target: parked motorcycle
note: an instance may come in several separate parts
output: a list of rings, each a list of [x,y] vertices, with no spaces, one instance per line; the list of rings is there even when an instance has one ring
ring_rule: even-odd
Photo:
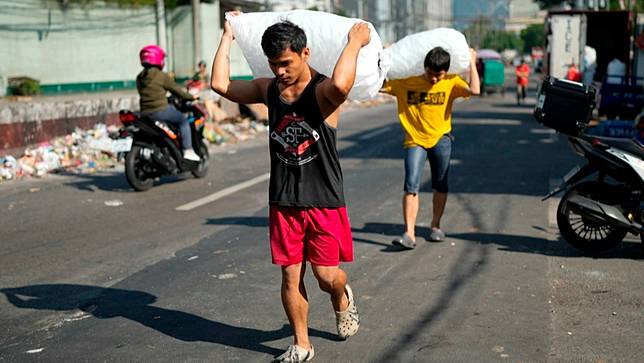
[[[609,250],[619,244],[629,232],[640,236],[644,244],[644,203],[642,194],[644,190],[644,148],[637,140],[596,136],[585,133],[591,113],[595,105],[595,89],[576,82],[570,82],[546,77],[539,90],[534,115],[539,122],[568,136],[568,141],[576,153],[586,159],[587,163],[583,167],[577,166],[564,176],[563,183],[543,198],[545,200],[559,193],[564,192],[557,209],[557,224],[562,237],[574,247],[586,253],[595,254]]]
[[[153,186],[155,179],[167,175],[175,175],[186,172],[191,172],[197,179],[207,176],[209,152],[202,134],[207,113],[198,103],[181,101],[171,96],[168,100],[182,112],[188,115],[194,150],[202,159],[198,162],[191,161],[183,158],[179,128],[169,123],[139,115],[129,110],[121,110],[119,114],[120,121],[123,125],[119,132],[119,139],[131,139],[131,145],[119,151],[124,152],[125,172],[128,183],[137,191],[144,191],[149,189]]]

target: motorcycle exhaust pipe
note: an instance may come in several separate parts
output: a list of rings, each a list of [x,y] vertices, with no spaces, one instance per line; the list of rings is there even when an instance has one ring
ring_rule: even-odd
[[[175,174],[177,170],[176,162],[175,164],[173,160],[156,148],[152,154],[152,158],[155,164],[162,168],[168,173]]]
[[[601,222],[613,225],[617,227],[627,229],[631,232],[637,234],[644,233],[644,226],[641,225],[626,218],[618,208],[605,204],[599,202],[576,194],[565,201],[569,204],[572,210],[581,215],[593,218]]]

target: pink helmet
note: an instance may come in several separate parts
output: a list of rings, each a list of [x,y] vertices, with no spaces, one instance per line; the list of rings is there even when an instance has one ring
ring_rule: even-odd
[[[164,65],[164,61],[166,54],[164,50],[160,47],[155,45],[150,45],[143,47],[140,51],[139,55],[141,64],[144,65],[158,66],[163,69]]]

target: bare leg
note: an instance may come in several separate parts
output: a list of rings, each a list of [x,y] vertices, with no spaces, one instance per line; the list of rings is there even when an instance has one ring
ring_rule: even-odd
[[[335,311],[343,311],[348,308],[349,302],[345,292],[345,288],[347,281],[347,276],[345,272],[337,266],[320,266],[312,265],[313,272],[318,282],[320,289],[330,294],[331,302]]]
[[[307,349],[311,349],[308,333],[308,299],[304,283],[304,275],[306,268],[305,263],[296,264],[282,267],[282,278],[281,295],[283,306],[294,334],[294,344]]]
[[[404,193],[402,204],[403,208],[403,215],[405,226],[405,231],[409,237],[415,240],[415,228],[417,216],[419,209],[419,198],[418,194],[410,193]]]
[[[433,215],[431,225],[432,228],[440,228],[440,221],[442,217],[446,205],[447,197],[447,193],[443,193],[433,190]]]

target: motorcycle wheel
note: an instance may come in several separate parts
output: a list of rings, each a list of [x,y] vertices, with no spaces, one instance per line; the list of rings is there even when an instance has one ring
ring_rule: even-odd
[[[596,181],[589,181],[580,183],[574,186],[565,193],[560,202],[557,209],[557,224],[562,237],[574,247],[583,252],[591,254],[597,254],[611,249],[619,244],[627,234],[627,230],[615,227],[609,224],[597,221],[579,214],[571,210],[567,202],[568,199],[575,195],[580,195],[604,203],[611,204],[606,199],[610,194],[609,185],[605,183]]]
[[[202,178],[206,176],[208,172],[208,166],[209,152],[207,147],[205,144],[201,143],[198,151],[197,152],[201,159],[198,166],[197,170],[191,172],[197,178]]]
[[[125,170],[126,178],[131,187],[138,191],[145,191],[149,189],[153,186],[154,180],[155,179],[147,177],[144,167],[149,167],[149,161],[144,159],[141,154],[143,148],[139,145],[133,145],[131,150],[127,154],[125,160]]]

